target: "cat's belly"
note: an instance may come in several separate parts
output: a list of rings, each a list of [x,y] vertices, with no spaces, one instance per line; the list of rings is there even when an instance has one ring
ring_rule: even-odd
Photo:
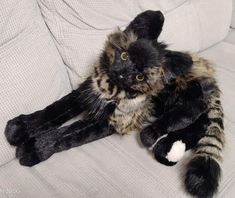
[[[113,114],[110,116],[109,120],[109,124],[115,128],[116,132],[123,134],[129,133],[135,131],[139,131],[146,125],[149,120],[151,116],[151,112],[152,106],[148,100],[144,97],[140,98],[136,98],[136,99],[122,101],[115,110]]]

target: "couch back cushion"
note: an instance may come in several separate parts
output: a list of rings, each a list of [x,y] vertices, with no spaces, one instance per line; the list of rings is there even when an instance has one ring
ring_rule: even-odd
[[[231,27],[235,29],[235,0],[233,0],[233,11],[232,16]]]
[[[80,1],[76,0],[38,0],[39,5],[45,20],[49,28],[55,39],[57,46],[66,65],[74,89],[91,73],[92,65],[102,49],[106,35],[118,26],[123,28],[139,13],[147,9],[156,10],[160,10],[164,13],[166,18],[164,28],[160,38],[161,40],[166,41],[171,49],[200,51],[208,47],[223,39],[226,35],[228,31],[230,23],[232,10],[231,5],[232,0],[221,1],[221,0],[157,0],[139,1],[121,0],[117,1],[115,0],[103,1],[84,0]]]
[[[4,134],[5,125],[8,120],[22,113],[26,114],[42,108],[71,91],[71,88],[66,69],[50,34],[41,15],[39,8],[35,0],[1,0],[0,7],[0,72],[0,110],[1,114],[0,119],[0,165],[14,158],[15,152],[14,148],[9,145],[6,140]]]

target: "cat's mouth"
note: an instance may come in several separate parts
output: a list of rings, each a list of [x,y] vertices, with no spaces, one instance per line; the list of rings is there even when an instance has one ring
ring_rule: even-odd
[[[131,86],[132,89],[136,92],[143,94],[152,95],[157,93],[163,89],[164,87],[164,85],[161,79],[157,79],[159,80],[149,81],[147,81],[144,83],[136,85]]]
[[[138,95],[138,93],[133,91],[128,91],[127,93],[126,91],[126,96],[128,99],[132,99],[137,97]]]

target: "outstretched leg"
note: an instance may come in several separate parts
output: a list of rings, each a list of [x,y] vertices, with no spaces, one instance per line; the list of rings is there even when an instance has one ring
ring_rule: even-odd
[[[5,134],[7,139],[10,144],[15,146],[20,144],[28,138],[39,134],[46,130],[58,127],[66,121],[78,115],[84,111],[88,111],[87,115],[96,120],[105,119],[108,115],[114,108],[115,104],[109,105],[112,103],[100,98],[99,99],[99,94],[94,91],[92,87],[92,82],[91,78],[89,78],[82,83],[78,89],[73,91],[69,94],[65,96],[61,99],[55,102],[44,109],[28,115],[21,115],[13,119],[8,122],[5,130]],[[94,114],[95,109],[95,116]]]
[[[82,145],[110,135],[116,132],[110,128],[107,123],[102,123],[96,124],[86,121],[77,121],[71,125],[67,126],[57,129],[52,129],[44,131],[41,135],[30,138],[17,147],[16,152],[16,157],[18,158],[21,165],[32,166],[41,162],[47,159],[52,155],[57,152],[58,152]]]
[[[205,133],[207,127],[209,123],[209,119],[208,118],[207,113],[202,114],[199,119],[189,126],[183,129],[176,131],[171,132],[159,138],[154,145],[153,150],[154,155],[157,160],[158,161],[163,164],[170,166],[175,165],[183,156],[186,150],[188,150],[194,148],[199,140]]]
[[[76,90],[71,93],[65,96],[59,100],[50,105],[44,109],[33,113],[28,115],[21,115],[9,121],[8,122],[5,130],[5,134],[8,141],[11,145],[17,145],[21,143],[23,139],[28,138],[29,134],[33,135],[36,132],[49,129],[51,127],[57,127],[67,120],[79,114],[82,110],[81,106],[79,103],[79,94],[80,96],[79,90]]]

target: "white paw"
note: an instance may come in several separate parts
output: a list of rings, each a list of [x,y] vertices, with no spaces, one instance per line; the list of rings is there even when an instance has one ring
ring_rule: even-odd
[[[167,160],[168,158],[168,161],[173,162],[178,162],[183,156],[185,152],[186,147],[185,142],[184,144],[181,140],[177,140],[179,141],[174,142],[171,148],[166,157]]]

